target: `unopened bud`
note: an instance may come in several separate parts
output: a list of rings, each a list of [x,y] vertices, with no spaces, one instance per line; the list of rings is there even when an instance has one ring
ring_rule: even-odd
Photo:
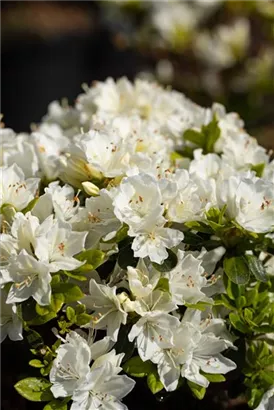
[[[88,181],[84,181],[86,182],[82,182],[82,185],[84,190],[88,195],[93,196],[97,196],[99,193],[99,188],[94,184]]]

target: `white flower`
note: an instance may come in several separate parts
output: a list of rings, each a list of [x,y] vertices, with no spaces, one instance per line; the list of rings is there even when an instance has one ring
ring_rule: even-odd
[[[175,192],[174,198],[169,202],[167,212],[167,218],[172,221],[176,222],[181,223],[188,221],[192,221],[196,219],[200,219],[202,211],[203,205],[203,199],[200,198],[198,190],[198,186],[191,180],[190,180],[188,172],[185,170],[177,170],[175,174],[172,176],[177,185],[177,192]]]
[[[49,305],[51,296],[51,288],[50,284],[51,280],[51,276],[49,272],[49,267],[45,264],[39,261],[29,254],[23,249],[18,256],[12,259],[8,270],[13,283],[9,291],[7,299],[7,304],[21,302],[32,296],[39,305]]]
[[[45,195],[40,196],[33,209],[32,210],[32,214],[38,217],[41,222],[54,212],[56,218],[65,221],[70,221],[78,212],[80,201],[76,195],[73,188],[66,184],[61,187],[59,181],[56,181],[49,184],[45,189]]]
[[[169,288],[172,296],[172,300],[178,305],[182,305],[186,303],[194,304],[200,301],[210,302],[211,300],[203,293],[201,289],[207,285],[207,280],[205,276],[205,272],[202,266],[202,261],[196,258],[190,254],[185,254],[185,252],[178,250],[177,257],[178,255],[178,262],[175,268],[170,272],[165,274],[165,277],[167,277],[169,282]]]
[[[181,324],[176,317],[162,311],[157,310],[145,313],[143,315],[133,327],[128,335],[129,340],[132,341],[136,338],[136,343],[139,355],[143,361],[151,360],[155,354],[165,348],[172,346],[173,338],[173,330]]]
[[[112,340],[117,341],[118,334],[121,324],[126,324],[127,317],[127,313],[123,311],[119,299],[118,295],[116,295],[116,287],[110,287],[106,285],[101,285],[96,283],[94,279],[91,279],[90,282],[90,289],[89,287],[90,294],[84,298],[82,302],[90,309],[93,311],[92,320],[90,326],[96,329],[107,329],[107,336],[111,337]]]
[[[56,124],[42,124],[38,131],[31,134],[31,136],[36,152],[36,154],[39,160],[39,165],[41,170],[42,176],[49,180],[53,180],[59,176],[60,172],[60,157],[64,152],[69,144],[69,140],[64,136],[60,127]]]
[[[0,129],[0,165],[9,166],[15,163],[22,169],[26,178],[32,177],[37,175],[38,168],[38,159],[35,153],[35,150],[29,135],[24,133],[21,133],[17,135],[10,129]]]
[[[181,366],[185,363],[192,357],[192,353],[195,347],[195,341],[198,336],[199,338],[199,331],[190,323],[181,323],[173,332],[172,344],[168,348],[162,349],[156,352],[151,359],[157,366],[158,373],[161,381],[167,391],[173,391],[177,388],[179,379],[181,374]]]
[[[221,159],[218,155],[213,153],[205,155],[202,154],[202,149],[196,149],[194,152],[194,158],[191,162],[189,168],[189,172],[191,177],[204,179],[215,178],[217,177],[221,167]]]
[[[16,214],[11,229],[12,237],[16,239],[16,245],[19,250],[26,250],[29,254],[33,255],[41,261],[49,266],[51,272],[56,272],[63,269],[68,270],[73,270],[84,264],[72,257],[84,249],[87,232],[73,232],[70,224],[53,218],[53,215],[48,216],[40,225],[39,219],[29,212],[25,214],[19,213]]]
[[[56,272],[59,270],[73,270],[84,264],[73,257],[73,256],[80,252],[84,249],[87,232],[76,232],[72,231],[71,225],[62,221],[52,220],[52,223],[44,237],[40,237],[36,242],[35,249],[35,254],[38,258],[40,260],[49,265],[51,272]]]
[[[121,376],[117,374],[122,370],[120,364],[124,354],[116,355],[114,350],[104,355],[104,350],[108,344],[108,341],[100,341],[90,345],[85,339],[75,332],[71,332],[67,335],[66,342],[57,349],[57,357],[54,361],[50,374],[50,380],[53,385],[51,389],[55,397],[65,397],[72,396],[72,410],[94,410],[100,407],[110,410],[114,410],[127,409],[121,404],[120,400],[131,391],[134,386],[135,382],[126,376]],[[90,364],[91,360],[95,360],[92,365],[90,369]]]
[[[25,177],[23,172],[15,163],[9,167],[0,167],[0,178],[1,182],[0,187],[0,208],[4,205],[11,205],[18,211],[22,210],[28,205],[30,201],[34,199],[40,180],[37,178],[30,178],[25,180]]]
[[[79,139],[75,141],[79,148],[83,150],[88,164],[90,165],[107,177],[116,177],[124,174],[128,166],[130,155],[133,151],[134,147],[125,141],[115,132],[105,130],[102,132],[91,130],[87,134],[81,135]]]
[[[95,197],[87,198],[85,203],[85,207],[81,209],[76,217],[72,221],[74,229],[81,230],[88,230],[89,232],[87,239],[87,247],[92,247],[102,238],[106,241],[112,239],[116,234],[118,230],[122,227],[122,223],[117,218],[114,213],[113,200],[116,194],[116,189],[114,188],[110,190],[103,189],[99,191],[99,195]]]
[[[23,340],[22,331],[22,323],[21,319],[17,316],[17,309],[15,304],[7,304],[6,301],[7,294],[4,290],[0,289],[1,305],[0,329],[1,344],[7,336],[14,341]]]
[[[224,374],[235,369],[236,367],[235,363],[221,354],[221,352],[228,348],[233,346],[230,340],[226,339],[226,336],[224,322],[220,319],[212,319],[212,315],[205,319],[201,319],[201,312],[192,309],[188,309],[184,315],[182,323],[189,323],[196,327],[200,332],[200,334],[196,334],[194,341],[195,346],[191,356],[181,368],[181,376],[201,386],[206,387],[210,384],[208,381],[200,372],[201,369],[204,373],[216,374]]]
[[[85,379],[90,370],[91,353],[90,348],[86,341],[79,335],[75,332],[70,332],[66,338],[67,343],[62,344],[56,351],[57,355],[50,372],[50,380],[53,384],[51,388],[54,397],[64,397],[71,396],[79,385],[84,382]]]
[[[109,362],[106,362],[101,366],[91,370],[87,376],[85,382],[80,385],[74,392],[72,397],[73,403],[71,407],[72,410],[95,410],[101,407],[107,410],[127,410],[127,407],[122,404],[120,400],[128,394],[133,389],[135,382],[126,375],[117,375],[113,368]]]
[[[56,124],[60,126],[64,132],[65,135],[69,137],[79,133],[80,127],[81,126],[80,121],[80,113],[76,109],[71,107],[64,101],[63,101],[61,106],[58,101],[54,101],[49,104],[48,109],[48,114],[42,118],[44,123],[45,124]]]
[[[220,180],[217,186],[219,207],[220,209],[225,205],[227,205],[226,213],[231,219],[235,219],[242,227],[250,231],[261,233],[271,231],[274,225],[274,187],[273,183],[256,178],[250,178],[237,176],[233,176],[226,180]]]
[[[127,268],[127,277],[129,284],[130,289],[133,295],[138,299],[140,299],[150,294],[156,286],[160,278],[160,273],[149,263],[145,260],[140,258],[136,267],[136,268],[129,266]]]
[[[166,228],[162,225],[164,225],[166,221],[163,217],[163,222],[160,226],[156,225],[148,226],[145,228],[138,230],[137,234],[133,234],[127,233],[131,236],[135,236],[132,244],[132,248],[134,252],[134,256],[144,258],[148,256],[152,262],[155,262],[161,265],[166,258],[167,260],[168,254],[167,249],[172,248],[180,244],[184,237],[183,233],[176,229]]]
[[[233,112],[227,114],[224,106],[218,103],[213,103],[211,111],[213,117],[215,115],[218,120],[218,126],[221,132],[220,136],[216,142],[214,146],[214,151],[218,153],[222,151],[225,144],[227,142],[232,138],[239,134],[239,133],[243,132],[244,122],[237,113]]]
[[[255,410],[272,410],[274,405],[274,387],[273,387],[265,393],[259,405]]]
[[[269,160],[269,156],[267,154],[265,149],[258,144],[256,139],[251,137],[245,133],[240,133],[226,141],[223,148],[223,152],[222,159],[232,166],[235,170],[247,170],[251,167],[255,165],[262,164],[267,164]]]
[[[124,178],[119,187],[118,192],[113,202],[114,206],[114,212],[118,219],[128,224],[130,228],[129,235],[146,227],[147,224],[151,225],[151,221],[157,222],[162,215],[164,210],[162,202],[161,194],[158,183],[154,178],[147,174],[143,174],[135,176]]]

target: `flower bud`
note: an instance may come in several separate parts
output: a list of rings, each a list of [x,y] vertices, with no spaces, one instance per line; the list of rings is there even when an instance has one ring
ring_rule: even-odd
[[[84,190],[88,195],[93,196],[97,196],[99,193],[99,188],[94,184],[88,181],[84,181],[86,182],[82,182],[82,187],[83,185]]]

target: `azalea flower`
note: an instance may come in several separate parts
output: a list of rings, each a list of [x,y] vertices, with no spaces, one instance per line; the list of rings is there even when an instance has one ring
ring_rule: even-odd
[[[9,268],[9,275],[13,282],[8,294],[6,304],[21,302],[31,297],[35,299],[38,304],[43,305],[49,305],[51,296],[51,288],[50,284],[51,280],[50,270],[47,264],[38,261],[24,250],[22,250],[17,257],[12,258]]]
[[[1,303],[0,329],[1,339],[1,344],[7,336],[14,341],[23,340],[22,331],[22,320],[18,317],[16,304],[7,304],[6,301],[7,295],[5,291],[1,289],[0,291]]]
[[[14,164],[9,167],[0,167],[0,177],[1,181],[0,190],[0,209],[4,205],[10,205],[14,207],[17,211],[24,209],[35,197],[38,187],[40,180],[37,178],[32,178],[26,179],[22,170],[15,164]]]
[[[143,314],[136,324],[134,324],[128,335],[129,340],[132,341],[136,338],[136,344],[139,355],[143,361],[151,360],[155,354],[163,348],[167,348],[171,346],[173,342],[173,329],[179,326],[180,322],[176,317],[160,310],[156,310],[154,311],[149,311]]]
[[[227,181],[220,180],[217,186],[217,192],[219,207],[221,208],[225,205],[227,205],[226,213],[231,219],[235,219],[241,226],[247,230],[259,233],[271,231],[274,225],[274,207],[273,203],[274,197],[274,187],[273,183],[261,179],[236,176],[232,176]]]
[[[126,408],[121,404],[120,400],[132,390],[135,384],[133,380],[124,375],[119,375],[121,369],[120,364],[124,354],[116,355],[114,351],[98,357],[98,343],[102,346],[101,342],[96,342],[90,346],[86,340],[75,332],[70,332],[67,336],[65,343],[60,346],[57,350],[57,356],[53,363],[50,375],[50,380],[53,384],[51,389],[55,397],[65,397],[72,396],[72,409],[92,410],[102,406],[108,410]],[[91,367],[89,362],[94,361]]]
[[[202,266],[202,261],[189,254],[185,254],[185,252],[178,250],[177,256],[178,258],[178,263],[174,269],[164,276],[167,277],[169,284],[169,288],[174,302],[179,305],[183,305],[184,303],[195,304],[200,301],[204,301],[210,304],[211,300],[206,296],[201,289],[207,285],[207,280],[205,276],[205,272]]]
[[[129,284],[130,289],[133,295],[138,299],[140,299],[150,294],[156,286],[160,278],[160,274],[149,262],[144,259],[140,258],[136,268],[129,266],[127,268],[127,277]]]
[[[90,295],[86,296],[82,301],[87,307],[93,311],[92,320],[93,321],[88,325],[96,329],[107,329],[107,336],[111,337],[112,340],[117,341],[119,331],[121,324],[126,324],[127,317],[127,313],[123,310],[118,295],[116,295],[116,287],[110,287],[105,285],[97,284],[95,280],[91,278],[89,287]]]

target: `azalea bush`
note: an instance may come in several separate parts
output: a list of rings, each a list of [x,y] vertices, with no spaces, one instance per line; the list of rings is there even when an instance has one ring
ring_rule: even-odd
[[[197,400],[202,400],[209,385],[223,382],[236,372],[241,384],[240,394],[252,409],[272,409],[274,398],[274,279],[274,160],[245,130],[243,120],[235,113],[227,113],[222,105],[214,103],[211,108],[200,107],[179,93],[142,80],[132,83],[123,78],[116,82],[112,79],[83,86],[85,92],[79,95],[74,107],[53,101],[40,124],[33,124],[31,134],[16,134],[10,129],[1,127],[2,156],[1,177],[1,341],[7,336],[14,341],[25,339],[33,356],[29,363],[36,371],[37,377],[26,377],[16,383],[15,388],[25,399],[44,403],[44,410],[127,409],[121,400],[143,381],[152,394],[179,391],[190,391]]]

